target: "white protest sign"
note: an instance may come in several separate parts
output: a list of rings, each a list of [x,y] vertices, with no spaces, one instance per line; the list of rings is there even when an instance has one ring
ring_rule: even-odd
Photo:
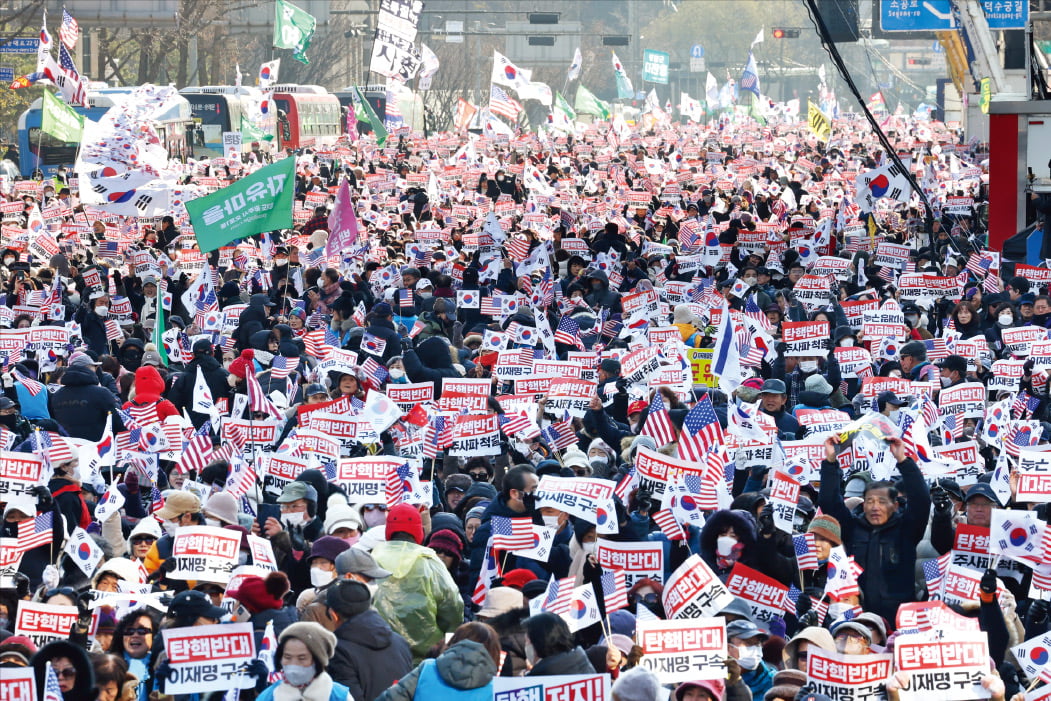
[[[587,674],[583,675],[564,675],[513,677],[493,677],[493,701],[612,701],[609,674]]]
[[[613,499],[614,484],[607,480],[591,478],[564,478],[545,475],[540,481],[535,493],[536,503],[539,508],[552,507],[596,524],[598,534],[615,534],[619,531]]]
[[[941,701],[966,701],[991,697],[990,692],[981,685],[981,678],[989,673],[989,651],[987,634],[983,632],[954,632],[942,639],[942,630],[896,636],[894,647],[896,671],[908,673],[909,682],[900,689],[899,697],[903,701],[927,701],[933,697]]]
[[[787,344],[786,357],[822,357],[826,355],[830,341],[829,334],[830,334],[829,323],[824,321],[815,322],[782,322],[782,340]]]
[[[721,617],[681,620],[653,620],[639,621],[636,637],[645,654],[640,661],[641,666],[656,674],[662,684],[673,684],[685,681],[725,679],[725,661],[727,653],[726,622]]]
[[[807,682],[814,686],[814,691],[836,699],[869,699],[873,701],[886,699],[884,684],[893,672],[893,657],[889,654],[845,655],[812,647],[807,659]]]
[[[699,618],[715,614],[724,608],[733,600],[733,596],[715,574],[699,556],[695,554],[689,557],[673,572],[664,589],[663,600],[665,611],[669,618]]]
[[[42,646],[51,640],[68,639],[71,634],[71,629],[78,616],[78,610],[76,606],[47,604],[28,601],[19,601],[15,623],[15,635],[23,635],[29,638],[38,646]]]
[[[659,542],[617,542],[599,538],[596,557],[600,566],[605,570],[619,570],[624,572],[628,590],[641,579],[651,579],[658,582],[663,582],[663,544]]]
[[[164,644],[171,672],[164,685],[163,693],[171,695],[235,689],[246,689],[255,686],[255,678],[244,673],[244,668],[255,656],[254,638],[251,622],[198,626],[166,629],[164,633]]]
[[[175,562],[175,567],[167,576],[172,579],[191,580],[226,583],[233,568],[237,566],[241,537],[239,532],[218,527],[204,526],[183,526],[176,529],[171,556]]]
[[[1015,471],[1018,480],[1015,501],[1022,503],[1038,503],[1051,501],[1051,452],[1028,450],[1020,450],[1017,467]]]

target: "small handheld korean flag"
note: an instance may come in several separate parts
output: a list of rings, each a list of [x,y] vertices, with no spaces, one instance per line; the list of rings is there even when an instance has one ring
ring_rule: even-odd
[[[115,486],[111,486],[99,501],[96,506],[94,512],[95,519],[101,523],[103,523],[123,506],[125,498],[121,492]]]
[[[201,368],[198,366],[194,386],[192,410],[199,413],[208,415],[216,422],[219,418],[219,412],[214,403],[213,397],[205,379]]]
[[[76,527],[67,540],[64,551],[69,558],[79,567],[86,577],[91,578],[102,559],[104,554],[102,550],[87,533],[84,529]]]

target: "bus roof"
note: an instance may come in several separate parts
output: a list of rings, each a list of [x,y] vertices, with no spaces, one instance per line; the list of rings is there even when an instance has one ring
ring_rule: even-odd
[[[254,96],[258,96],[261,92],[259,89],[252,86],[189,86],[179,90],[180,94],[218,94],[243,96],[247,95]]]
[[[323,87],[318,85],[277,84],[271,87],[275,93],[282,93],[291,94],[293,93],[322,95],[329,94],[327,90]]]
[[[83,107],[77,106],[72,109],[83,115],[95,110],[107,110],[115,105],[119,96],[129,94],[135,89],[130,87],[106,88],[97,91],[91,91],[86,94],[87,106]],[[180,95],[179,101],[157,119],[157,122],[190,121],[192,117],[189,102]],[[42,106],[42,98],[37,98],[30,105],[28,109],[23,112],[19,119],[19,128],[25,128],[25,116],[31,112],[40,110]]]

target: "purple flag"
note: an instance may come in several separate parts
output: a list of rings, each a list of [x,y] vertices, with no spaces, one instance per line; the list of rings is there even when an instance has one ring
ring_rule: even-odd
[[[358,224],[354,210],[348,181],[345,177],[341,183],[331,212],[328,220],[330,232],[325,249],[326,256],[337,254],[347,249],[357,241],[358,235]]]
[[[352,99],[347,106],[346,123],[346,131],[351,142],[355,142],[358,138],[357,119],[354,101]]]

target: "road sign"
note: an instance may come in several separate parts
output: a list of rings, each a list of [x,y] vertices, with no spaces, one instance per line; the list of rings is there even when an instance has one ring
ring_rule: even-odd
[[[669,80],[670,60],[670,54],[666,52],[646,49],[643,56],[643,81],[664,84],[668,84]]]
[[[955,29],[956,25],[952,10],[951,0],[880,0],[880,29],[885,32],[937,31]],[[985,13],[989,28],[994,30],[1009,29],[1024,29],[1028,21],[1029,3],[1025,1],[991,0],[980,0]]]
[[[33,54],[37,53],[38,37],[17,37],[0,44],[0,54]]]
[[[0,67],[0,83],[14,81],[14,71],[13,67]]]
[[[705,51],[702,45],[696,44],[691,48],[690,55],[690,72],[703,72],[707,70],[706,65]]]

